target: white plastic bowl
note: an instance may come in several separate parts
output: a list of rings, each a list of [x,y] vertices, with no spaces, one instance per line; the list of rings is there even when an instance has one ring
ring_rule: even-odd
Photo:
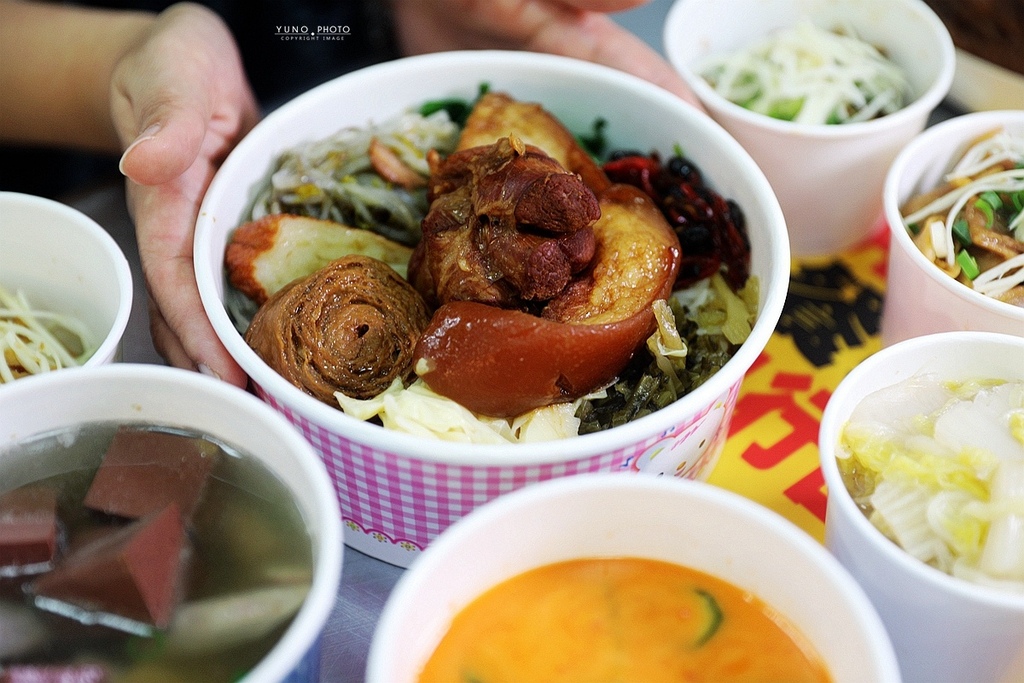
[[[903,222],[900,207],[913,196],[931,190],[942,182],[942,177],[966,150],[971,140],[984,133],[1003,127],[1024,136],[1024,110],[1002,110],[967,114],[944,121],[922,132],[900,152],[889,170],[884,187],[885,217],[889,227],[890,243],[886,293],[881,320],[882,344],[888,345],[917,336],[939,332],[970,330],[997,332],[1024,336],[1024,309],[984,295],[948,276],[926,258],[914,243]]]
[[[820,544],[781,516],[741,496],[703,482],[596,474],[540,483],[508,495],[477,510],[447,529],[399,580],[384,607],[372,640],[367,665],[367,683],[412,683],[458,612],[487,589],[526,571],[555,562],[592,557],[637,557],[671,562],[716,576],[759,597],[786,617],[825,661],[835,683],[898,683],[899,675],[893,651],[881,621],[859,586]]]
[[[742,378],[764,348],[778,320],[788,286],[790,261],[784,219],[767,181],[744,150],[713,121],[670,93],[625,73],[578,60],[520,52],[482,51],[425,55],[377,65],[342,77],[304,94],[271,114],[238,145],[215,177],[202,204],[196,228],[195,269],[204,307],[218,336],[251,379],[260,395],[288,416],[320,452],[336,484],[349,544],[366,554],[405,566],[444,528],[483,502],[535,481],[592,471],[652,471],[693,478],[706,478],[721,451]],[[325,137],[344,127],[383,120],[425,101],[453,95],[472,100],[482,82],[521,100],[541,102],[574,131],[589,131],[596,117],[606,118],[610,147],[670,152],[679,142],[715,188],[745,210],[752,248],[752,272],[761,281],[759,317],[750,337],[721,371],[691,394],[667,408],[616,429],[552,443],[483,446],[425,440],[356,420],[300,391],[267,366],[237,332],[224,308],[224,251],[230,233],[242,220],[255,188],[266,175],[278,153],[301,142]]]
[[[925,127],[929,115],[949,91],[955,68],[955,52],[948,30],[922,0],[717,0],[676,0],[666,17],[663,40],[667,57],[714,118],[739,141],[761,167],[779,198],[789,229],[793,252],[799,256],[836,253],[867,238],[880,217],[882,188],[887,170],[900,149]],[[899,111],[865,122],[836,125],[811,125],[778,120],[743,108],[721,96],[695,71],[708,56],[734,53],[764,38],[774,31],[795,25],[803,17],[823,28],[831,28],[838,22],[851,24],[861,38],[884,49],[887,55],[905,71],[913,91],[912,101]]]
[[[46,198],[13,192],[0,192],[0,285],[13,294],[20,290],[34,307],[72,316],[81,321],[92,333],[90,341],[97,349],[83,364],[89,368],[120,360],[122,339],[130,316],[133,294],[132,277],[127,259],[114,239],[92,219],[74,208]]]
[[[861,512],[844,486],[836,460],[840,434],[853,410],[867,394],[922,373],[933,373],[941,380],[996,378],[1024,381],[1024,338],[983,332],[952,332],[918,337],[881,350],[854,368],[838,386],[824,409],[819,438],[821,465],[828,493],[824,543],[860,583],[878,611],[891,636],[905,683],[999,683],[1024,680],[1024,596],[962,581],[916,560],[885,537]]]
[[[303,605],[275,647],[241,681],[247,683],[319,683],[320,636],[337,598],[342,566],[343,536],[336,498],[320,459],[287,421],[255,397],[225,383],[193,372],[161,366],[123,363],[90,369],[76,369],[29,377],[16,382],[0,393],[0,453],[19,441],[37,434],[90,422],[112,422],[157,424],[201,431],[259,459],[292,492],[312,538],[314,558],[313,581]],[[0,456],[0,480],[9,481],[3,474],[5,461]]]

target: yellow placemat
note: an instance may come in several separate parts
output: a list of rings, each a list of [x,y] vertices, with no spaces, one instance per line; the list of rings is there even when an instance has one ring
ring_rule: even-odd
[[[823,540],[826,492],[819,465],[818,430],[824,407],[836,386],[853,367],[880,348],[879,327],[887,254],[887,236],[877,232],[875,238],[837,256],[797,259],[793,261],[789,296],[775,333],[743,382],[722,456],[708,481],[739,493],[783,515],[819,540]]]

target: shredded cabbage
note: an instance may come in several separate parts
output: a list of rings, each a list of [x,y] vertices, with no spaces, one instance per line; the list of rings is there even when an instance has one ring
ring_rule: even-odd
[[[976,381],[945,383],[930,375],[919,375],[864,397],[841,432],[838,464],[846,484],[856,502],[875,525],[911,555],[947,573],[972,581],[1024,593],[1024,430],[1020,429],[1024,408],[1024,381]]]
[[[726,55],[710,57],[698,70],[720,95],[746,108],[775,118],[810,124],[835,124],[865,121],[903,108],[910,95],[909,84],[901,70],[876,47],[860,39],[852,27],[844,26],[834,32],[817,27],[806,18],[790,28],[778,31],[745,49]]]

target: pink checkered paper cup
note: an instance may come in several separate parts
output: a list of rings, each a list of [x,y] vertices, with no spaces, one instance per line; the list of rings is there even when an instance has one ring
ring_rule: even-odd
[[[788,238],[782,213],[767,181],[749,156],[718,124],[672,94],[623,72],[565,57],[506,51],[477,51],[470,53],[441,53],[401,59],[354,72],[315,88],[271,113],[230,154],[209,187],[196,225],[195,262],[197,280],[207,315],[222,342],[250,377],[259,395],[289,418],[320,453],[334,481],[346,529],[345,542],[363,553],[405,567],[443,530],[474,508],[500,495],[546,479],[599,471],[658,473],[694,479],[706,479],[721,452],[742,378],[761,353],[779,318],[788,285],[790,260]],[[521,100],[541,103],[572,130],[589,131],[596,117],[605,119],[609,147],[659,151],[667,157],[678,144],[701,169],[710,185],[743,208],[751,244],[751,273],[760,280],[759,317],[747,341],[720,371],[688,395],[664,409],[614,429],[559,441],[532,444],[478,445],[427,440],[391,431],[356,419],[303,393],[274,372],[249,348],[225,311],[224,251],[230,234],[242,221],[254,195],[280,153],[299,144],[333,135],[341,128],[382,121],[429,100],[449,97],[474,98],[481,83]]]

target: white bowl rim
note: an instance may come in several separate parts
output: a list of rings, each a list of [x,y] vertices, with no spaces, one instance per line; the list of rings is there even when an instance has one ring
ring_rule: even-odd
[[[40,196],[10,191],[0,191],[0,208],[5,204],[21,204],[32,207],[37,207],[50,213],[59,215],[76,224],[92,239],[99,243],[104,249],[111,261],[118,285],[120,300],[117,312],[108,331],[93,353],[82,365],[86,367],[97,367],[110,362],[122,341],[130,317],[134,294],[132,273],[126,256],[114,238],[93,219],[83,212],[61,202]]]
[[[870,356],[852,369],[836,388],[823,412],[819,433],[819,449],[822,471],[829,490],[828,505],[838,505],[862,537],[870,539],[882,556],[918,580],[937,589],[995,607],[1019,610],[1024,617],[1024,594],[1017,594],[986,585],[977,584],[952,576],[913,557],[882,534],[857,507],[842,481],[836,461],[835,444],[841,428],[838,402],[853,390],[849,388],[861,378],[878,372],[878,367],[888,362],[895,355],[911,358],[925,357],[927,349],[942,345],[960,348],[977,343],[1012,345],[1019,348],[1024,358],[1024,338],[1002,333],[978,331],[949,331],[920,336],[901,341]],[[842,493],[831,495],[833,488],[838,488]]]
[[[10,384],[10,392],[0,392],[0,402],[20,400],[19,393],[57,392],[70,383],[85,383],[102,382],[136,384],[148,393],[151,387],[159,385],[177,385],[191,392],[203,392],[228,403],[241,403],[244,410],[253,413],[260,421],[269,423],[293,452],[302,454],[298,465],[311,481],[316,499],[330,501],[315,520],[320,529],[318,571],[309,589],[309,596],[324,594],[336,595],[341,579],[344,548],[341,518],[334,489],[320,459],[310,445],[284,417],[254,396],[228,383],[194,372],[167,366],[136,363],[112,363],[94,368],[81,367],[27,377]],[[301,661],[307,650],[315,646],[334,606],[334,600],[313,600],[307,598],[282,637],[257,665],[241,681],[280,681]]]
[[[717,108],[746,123],[770,131],[804,138],[833,140],[870,135],[878,129],[895,128],[906,119],[921,117],[935,108],[950,91],[955,73],[955,49],[950,34],[936,14],[924,2],[905,3],[906,8],[918,13],[931,27],[939,43],[941,63],[937,78],[914,100],[895,112],[867,121],[838,124],[810,124],[778,119],[751,111],[727,99],[715,90],[687,64],[674,64],[677,71],[691,89],[695,91],[706,106]],[[673,56],[670,46],[675,39],[675,28],[681,23],[676,17],[683,14],[691,4],[702,0],[676,0],[669,10],[664,23],[663,40],[670,62]]]
[[[389,452],[452,465],[505,466],[546,464],[587,457],[631,445],[676,424],[675,414],[694,415],[728,391],[733,382],[725,383],[729,367],[744,367],[734,381],[741,381],[746,369],[753,365],[768,341],[781,314],[788,288],[790,256],[788,239],[769,239],[772,289],[761,283],[765,298],[750,336],[720,371],[701,386],[666,408],[613,429],[556,441],[516,444],[474,444],[426,439],[394,431],[352,417],[305,394],[268,367],[244,341],[231,322],[216,291],[213,268],[207,267],[207,247],[213,227],[205,198],[197,219],[194,256],[198,288],[208,317],[222,343],[252,379],[277,401],[321,426],[347,438],[383,448]],[[545,54],[498,50],[435,53],[399,59],[367,67],[316,87],[270,113],[264,121],[271,123],[287,116],[339,82],[352,77],[382,78],[392,71],[404,69],[406,64],[451,64],[471,60],[476,63],[513,64],[551,71],[567,70],[621,83],[632,91],[688,113],[702,133],[746,164],[757,192],[768,200],[764,208],[771,224],[785,226],[784,217],[766,178],[744,149],[722,127],[673,94],[644,80],[611,68],[566,57]],[[251,132],[235,149],[244,150],[257,139]],[[212,181],[207,197],[220,188],[220,173]],[[234,151],[223,164],[229,165]],[[253,132],[259,135],[259,126]]]
[[[383,608],[373,635],[367,662],[367,672],[385,668],[388,655],[383,648],[402,619],[401,610],[412,604],[412,598],[421,589],[422,577],[435,575],[437,565],[445,563],[445,556],[460,546],[463,537],[470,536],[522,508],[530,508],[539,501],[556,499],[568,492],[631,490],[672,493],[731,508],[739,515],[775,534],[780,541],[789,545],[808,558],[846,598],[856,621],[865,626],[865,636],[871,649],[881,657],[878,668],[895,673],[898,669],[895,654],[882,621],[867,595],[846,568],[819,542],[780,514],[740,494],[704,481],[641,475],[632,477],[614,473],[598,472],[547,480],[512,492],[483,504],[455,522],[432,542],[398,580]],[[643,553],[630,553],[641,558]]]
[[[895,158],[886,176],[883,191],[884,214],[891,236],[909,257],[928,277],[954,296],[991,312],[1019,319],[1024,325],[1024,308],[985,295],[943,273],[934,263],[927,259],[908,234],[900,209],[900,185],[910,161],[920,150],[929,148],[947,137],[956,137],[961,144],[968,142],[968,131],[976,127],[979,122],[991,121],[993,126],[1011,120],[1024,126],[1024,110],[992,110],[967,113],[948,119],[926,129],[906,145]]]

